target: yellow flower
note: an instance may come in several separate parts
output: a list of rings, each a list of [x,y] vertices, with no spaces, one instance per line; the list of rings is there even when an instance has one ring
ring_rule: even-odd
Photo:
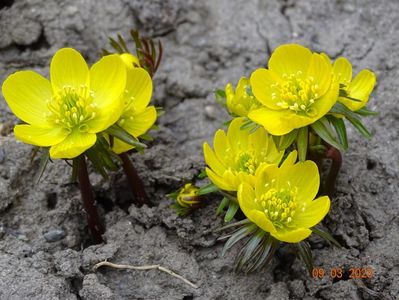
[[[312,231],[309,229],[319,223],[325,216],[328,212],[330,207],[330,198],[325,195],[314,200],[319,188],[319,181],[320,181],[318,169],[315,163],[311,161],[300,162],[295,164],[297,156],[297,151],[292,151],[280,167],[276,165],[263,166],[256,175],[255,184],[245,182],[241,184],[238,190],[238,201],[241,209],[248,219],[280,241],[291,243],[296,243],[301,241],[308,237]]]
[[[287,44],[277,48],[271,56],[268,65],[269,69],[258,69],[251,74],[250,81],[253,94],[264,106],[249,113],[248,117],[257,123],[262,125],[270,133],[278,136],[286,134],[290,132],[294,129],[303,127],[313,123],[325,115],[337,101],[339,88],[338,82],[334,80],[332,67],[322,54],[313,53],[308,49],[302,46],[294,44]]]
[[[200,198],[198,194],[199,190],[198,187],[197,187],[190,183],[187,183],[178,193],[178,194],[176,198],[177,203],[182,207],[187,207],[185,208],[194,207],[201,203]]]
[[[334,62],[333,69],[335,75],[338,81],[341,85],[341,90],[343,90],[347,97],[345,97],[339,97],[338,101],[342,103],[350,109],[350,110],[355,111],[360,109],[366,105],[368,101],[370,95],[373,90],[376,83],[376,78],[375,74],[371,71],[366,69],[361,70],[355,77],[352,81],[352,66],[350,62],[344,57],[340,57]],[[360,101],[356,101],[346,98],[349,97]]]
[[[231,191],[237,191],[239,184],[243,181],[252,181],[256,170],[263,164],[277,164],[281,161],[284,151],[278,152],[272,139],[263,128],[259,128],[251,134],[250,129],[243,129],[239,128],[245,123],[245,118],[235,118],[230,124],[226,135],[224,131],[219,129],[215,134],[213,146],[214,146],[214,152],[206,141],[203,146],[205,161],[208,166],[205,171],[211,181],[222,190]]]
[[[106,129],[117,121],[123,109],[123,104],[120,98],[126,84],[126,73],[124,65],[117,55],[111,55],[103,58],[92,66],[90,70],[82,56],[76,50],[69,48],[58,50],[51,61],[50,70],[51,81],[32,71],[19,71],[9,76],[3,84],[2,90],[5,99],[14,114],[27,124],[15,126],[14,131],[16,138],[26,143],[39,146],[50,147],[50,157],[55,158],[71,159],[79,155],[96,143],[96,134]]]
[[[253,95],[248,94],[248,88],[250,88],[249,81],[246,77],[242,77],[239,81],[234,92],[234,89],[231,83],[228,83],[225,89],[226,97],[226,104],[229,112],[237,116],[246,117],[250,111],[254,110],[260,106],[260,104]]]
[[[154,106],[148,106],[152,95],[152,80],[147,71],[139,67],[133,67],[133,62],[135,65],[135,58],[138,62],[137,58],[130,54],[124,53],[121,56],[126,65],[127,75],[125,91],[122,98],[123,98],[124,108],[122,114],[117,122],[118,125],[124,129],[130,134],[136,138],[145,133],[154,125],[157,117],[157,113]],[[126,143],[116,138],[114,140],[113,151],[118,154],[131,149],[135,147]]]

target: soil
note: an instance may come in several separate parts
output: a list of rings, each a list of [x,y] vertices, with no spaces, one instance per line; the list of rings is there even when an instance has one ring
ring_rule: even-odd
[[[39,158],[31,159],[32,147],[16,141],[10,129],[17,121],[1,98],[0,105],[1,136],[0,141],[0,299],[303,299],[399,299],[399,138],[398,79],[399,73],[399,2],[395,0],[333,0],[288,1],[266,0],[247,1],[241,0],[153,0],[97,0],[81,1],[1,0],[0,5],[0,82],[16,70],[31,69],[48,76],[49,61],[58,48],[68,46],[78,49],[92,63],[98,58],[100,50],[107,45],[107,37],[120,33],[126,37],[131,28],[162,41],[165,51],[161,67],[155,78],[154,104],[164,107],[166,114],[159,119],[160,130],[154,133],[155,139],[143,155],[131,155],[155,206],[138,208],[130,204],[131,195],[121,172],[113,173],[109,182],[94,172],[90,173],[100,212],[106,226],[105,244],[91,245],[87,235],[87,226],[77,185],[70,182],[70,167],[61,160],[49,165],[38,185],[32,179],[38,170]],[[237,248],[221,257],[222,244],[213,232],[223,221],[214,215],[220,196],[211,196],[205,206],[185,218],[178,217],[170,207],[173,202],[164,195],[175,190],[198,175],[203,167],[202,144],[205,140],[211,141],[214,131],[228,118],[214,100],[213,91],[229,82],[236,83],[240,77],[267,63],[270,51],[281,43],[297,42],[335,58],[342,55],[350,59],[356,72],[363,68],[373,69],[378,77],[378,84],[370,102],[370,108],[381,112],[378,116],[366,119],[365,123],[375,136],[368,142],[349,127],[350,149],[346,152],[331,210],[323,224],[344,247],[336,248],[317,238],[311,238],[315,264],[328,272],[333,268],[372,267],[375,275],[370,279],[349,279],[347,275],[340,280],[333,280],[327,275],[322,279],[312,279],[288,246],[281,248],[269,267],[250,275],[234,273],[232,265]],[[158,264],[171,269],[200,286],[197,290],[163,272],[102,269],[95,272],[91,269],[95,263],[106,259],[112,262],[138,265]]]

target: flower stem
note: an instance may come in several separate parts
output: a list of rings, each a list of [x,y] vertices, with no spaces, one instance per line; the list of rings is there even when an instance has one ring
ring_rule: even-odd
[[[331,164],[325,185],[325,191],[327,195],[331,197],[334,191],[337,177],[342,164],[342,156],[340,151],[334,147],[330,145],[325,154],[325,159],[331,159]]]
[[[88,226],[92,236],[94,243],[98,244],[103,242],[102,235],[104,233],[104,229],[99,219],[98,213],[95,202],[87,170],[86,159],[84,155],[81,155],[76,159],[78,164],[77,169],[78,180],[84,209],[87,215]]]
[[[134,199],[134,203],[139,206],[141,206],[145,204],[149,206],[153,206],[149,200],[144,188],[144,185],[127,153],[118,154],[122,160],[123,164],[123,168],[132,191]]]

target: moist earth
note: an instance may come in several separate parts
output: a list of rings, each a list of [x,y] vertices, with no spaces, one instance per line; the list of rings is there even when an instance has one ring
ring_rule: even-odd
[[[1,0],[0,5],[0,81],[17,70],[31,69],[47,76],[49,61],[58,48],[68,46],[76,48],[92,63],[97,59],[102,48],[107,46],[107,38],[120,33],[127,38],[130,28],[138,29],[143,35],[161,40],[164,46],[164,58],[155,79],[154,104],[163,107],[166,113],[158,120],[160,130],[153,133],[155,139],[144,153],[131,155],[155,207],[130,205],[131,195],[121,172],[113,173],[107,182],[94,172],[90,173],[101,216],[106,226],[105,244],[91,245],[77,185],[70,182],[70,167],[63,161],[51,162],[38,185],[32,180],[38,170],[39,157],[32,158],[32,147],[14,140],[12,128],[17,122],[4,101],[0,99],[0,299],[294,299],[399,299],[399,199],[398,195],[399,151],[398,132],[399,22],[399,2],[395,0],[334,0],[287,1],[267,0],[246,1],[232,0],[156,0],[96,0],[81,1]],[[166,195],[196,177],[204,167],[202,142],[211,140],[214,132],[228,117],[214,100],[213,91],[229,82],[236,83],[240,77],[266,64],[271,51],[281,43],[297,42],[336,58],[342,55],[350,59],[356,72],[363,68],[369,68],[377,72],[378,84],[371,98],[369,107],[380,112],[379,116],[365,119],[365,123],[374,136],[370,141],[364,140],[349,126],[350,148],[345,154],[330,212],[323,224],[343,246],[339,249],[315,237],[310,240],[316,265],[325,269],[327,273],[333,268],[372,267],[375,273],[371,279],[350,279],[332,280],[328,275],[321,279],[313,279],[288,245],[280,249],[269,267],[249,275],[233,273],[233,265],[236,248],[221,257],[222,245],[214,231],[222,225],[222,220],[214,214],[221,196],[211,195],[205,206],[182,219],[169,207],[173,203]],[[93,272],[93,265],[102,260],[133,265],[158,264],[173,270],[200,286],[195,289],[163,272],[104,269]]]

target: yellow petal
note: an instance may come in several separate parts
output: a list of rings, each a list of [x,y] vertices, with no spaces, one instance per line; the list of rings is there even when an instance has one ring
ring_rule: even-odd
[[[263,230],[267,232],[275,232],[276,230],[272,223],[260,209],[260,205],[255,202],[255,194],[253,188],[249,184],[244,182],[239,186],[237,194],[237,198],[241,209],[245,216]]]
[[[331,60],[327,54],[323,52],[321,53],[320,54],[325,61],[330,65],[331,65]]]
[[[295,150],[291,151],[282,164],[280,168],[285,172],[285,171],[293,166],[294,166],[295,163],[297,159],[297,152],[298,151]]]
[[[205,142],[203,145],[203,149],[205,161],[206,163],[217,175],[222,176],[226,168],[219,160],[216,156],[214,152],[211,148],[208,143]]]
[[[52,91],[50,82],[47,79],[36,73],[31,71],[20,71],[9,76],[4,82],[2,88],[3,95],[12,112],[23,121],[30,124],[42,127],[48,127],[49,125],[46,119],[46,116],[49,112],[46,102],[50,100],[52,96]]]
[[[51,146],[59,143],[64,140],[69,133],[69,131],[65,129],[60,127],[44,128],[40,128],[33,125],[29,125],[23,124],[25,125],[16,125],[14,128],[14,133],[17,139],[29,144],[45,147]]]
[[[59,158],[70,159],[75,158],[94,145],[96,141],[96,134],[83,132],[79,132],[77,129],[68,135],[63,141],[55,145],[50,148],[50,157],[55,158]]]
[[[259,172],[256,172],[255,187],[255,193],[257,198],[260,199],[262,195],[266,193],[270,188],[272,184],[272,181],[279,178],[281,171],[278,167],[277,165],[270,165],[266,164],[259,167]]]
[[[319,54],[313,53],[311,57],[307,71],[307,77],[314,77],[314,82],[318,84],[319,86],[318,94],[321,96],[325,94],[329,89],[331,85],[332,75],[332,69],[331,65],[327,63],[323,57]]]
[[[367,103],[370,95],[373,90],[376,83],[376,77],[374,73],[369,70],[364,70],[360,71],[354,79],[349,85],[347,91],[350,97],[356,99],[361,100],[361,102],[352,101],[344,98],[340,98],[340,101],[344,103],[347,107],[354,111],[355,111],[365,106]]]
[[[223,163],[226,161],[227,152],[232,150],[228,139],[227,138],[226,133],[222,130],[220,129],[216,131],[214,138],[214,142],[213,146],[215,150],[215,153],[218,159]]]
[[[230,124],[228,128],[227,134],[227,138],[231,146],[236,149],[247,149],[249,130],[250,129],[241,129],[241,127],[244,123],[245,118],[241,117],[237,118],[234,118]]]
[[[128,92],[124,96],[126,102],[132,101],[132,106],[136,112],[142,112],[149,103],[151,99],[153,86],[152,85],[152,80],[150,76],[147,71],[141,68],[133,68],[127,72],[126,89]]]
[[[80,53],[75,50],[71,48],[62,48],[56,52],[52,59],[50,66],[50,73],[51,83],[53,87],[54,91],[59,91],[58,90],[68,86],[76,90],[80,90],[82,85],[88,86],[89,82],[89,72],[88,67],[84,59]]]
[[[309,160],[304,162],[299,162],[291,167],[282,169],[282,171],[279,180],[280,183],[286,185],[289,180],[291,187],[297,187],[298,191],[297,196],[297,201],[300,203],[310,203],[314,199],[318,192],[320,183],[320,178],[318,168],[316,164],[312,161]]]
[[[89,132],[94,133],[99,132],[104,130],[116,122],[120,117],[124,107],[123,98],[121,96],[125,89],[126,79],[126,68],[123,62],[118,55],[109,55],[104,57],[94,64],[90,70],[90,88],[93,93],[94,101],[98,108],[96,117],[87,123],[89,126]]]
[[[277,47],[271,56],[268,65],[270,70],[277,73],[282,76],[284,74],[297,74],[298,71],[305,72],[308,68],[309,63],[312,55],[311,51],[307,48],[296,44],[288,44]]]
[[[325,95],[315,101],[315,102],[312,106],[316,113],[314,117],[311,118],[311,123],[313,123],[322,117],[327,113],[328,113],[333,106],[337,102],[339,94],[339,82],[337,81],[332,81],[330,88]]]
[[[267,107],[271,109],[276,109],[278,110],[282,108],[275,104],[280,100],[272,98],[272,94],[276,92],[275,87],[272,86],[276,83],[281,83],[282,81],[279,75],[274,72],[270,70],[264,69],[258,69],[251,74],[250,80],[252,91],[256,99],[257,99],[263,104]]]
[[[120,56],[121,60],[122,59],[125,64],[127,68],[132,69],[135,67],[140,66],[139,59],[135,56],[129,53],[124,53],[120,54]]]
[[[138,114],[133,114],[131,115],[125,114],[120,118],[124,118],[124,122],[121,127],[125,129],[128,133],[135,137],[139,137],[145,133],[153,126],[155,122],[157,117],[157,113],[155,107],[152,106],[148,107],[142,112]],[[119,154],[125,152],[134,148],[135,147],[122,141],[114,137],[114,143],[112,149],[115,153]]]
[[[150,106],[145,108],[143,112],[136,114],[128,115],[130,114],[125,114],[121,117],[125,118],[124,124],[122,126],[125,130],[135,137],[138,137],[143,134],[147,132],[154,124],[158,115],[154,106]]]
[[[330,200],[328,196],[324,196],[310,202],[306,207],[304,211],[298,209],[293,221],[297,227],[311,228],[316,225],[325,217],[328,212],[330,208]]]
[[[338,82],[342,84],[348,85],[352,79],[352,66],[351,64],[347,59],[343,57],[339,57],[334,63],[333,70],[334,73]]]
[[[206,173],[208,177],[211,181],[213,183],[218,187],[223,190],[228,191],[235,191],[236,189],[236,187],[230,184],[220,176],[218,175],[210,169],[208,168],[206,168]]]
[[[295,128],[292,123],[290,118],[291,112],[273,110],[263,107],[252,111],[248,114],[248,118],[249,118],[256,123],[262,125],[267,131],[273,135],[277,135],[278,136],[286,134],[290,132]]]
[[[296,228],[298,229],[282,231],[284,230],[279,230],[273,233],[271,233],[272,236],[281,241],[289,243],[297,243],[305,239],[310,236],[312,232],[310,229],[304,228]]]

